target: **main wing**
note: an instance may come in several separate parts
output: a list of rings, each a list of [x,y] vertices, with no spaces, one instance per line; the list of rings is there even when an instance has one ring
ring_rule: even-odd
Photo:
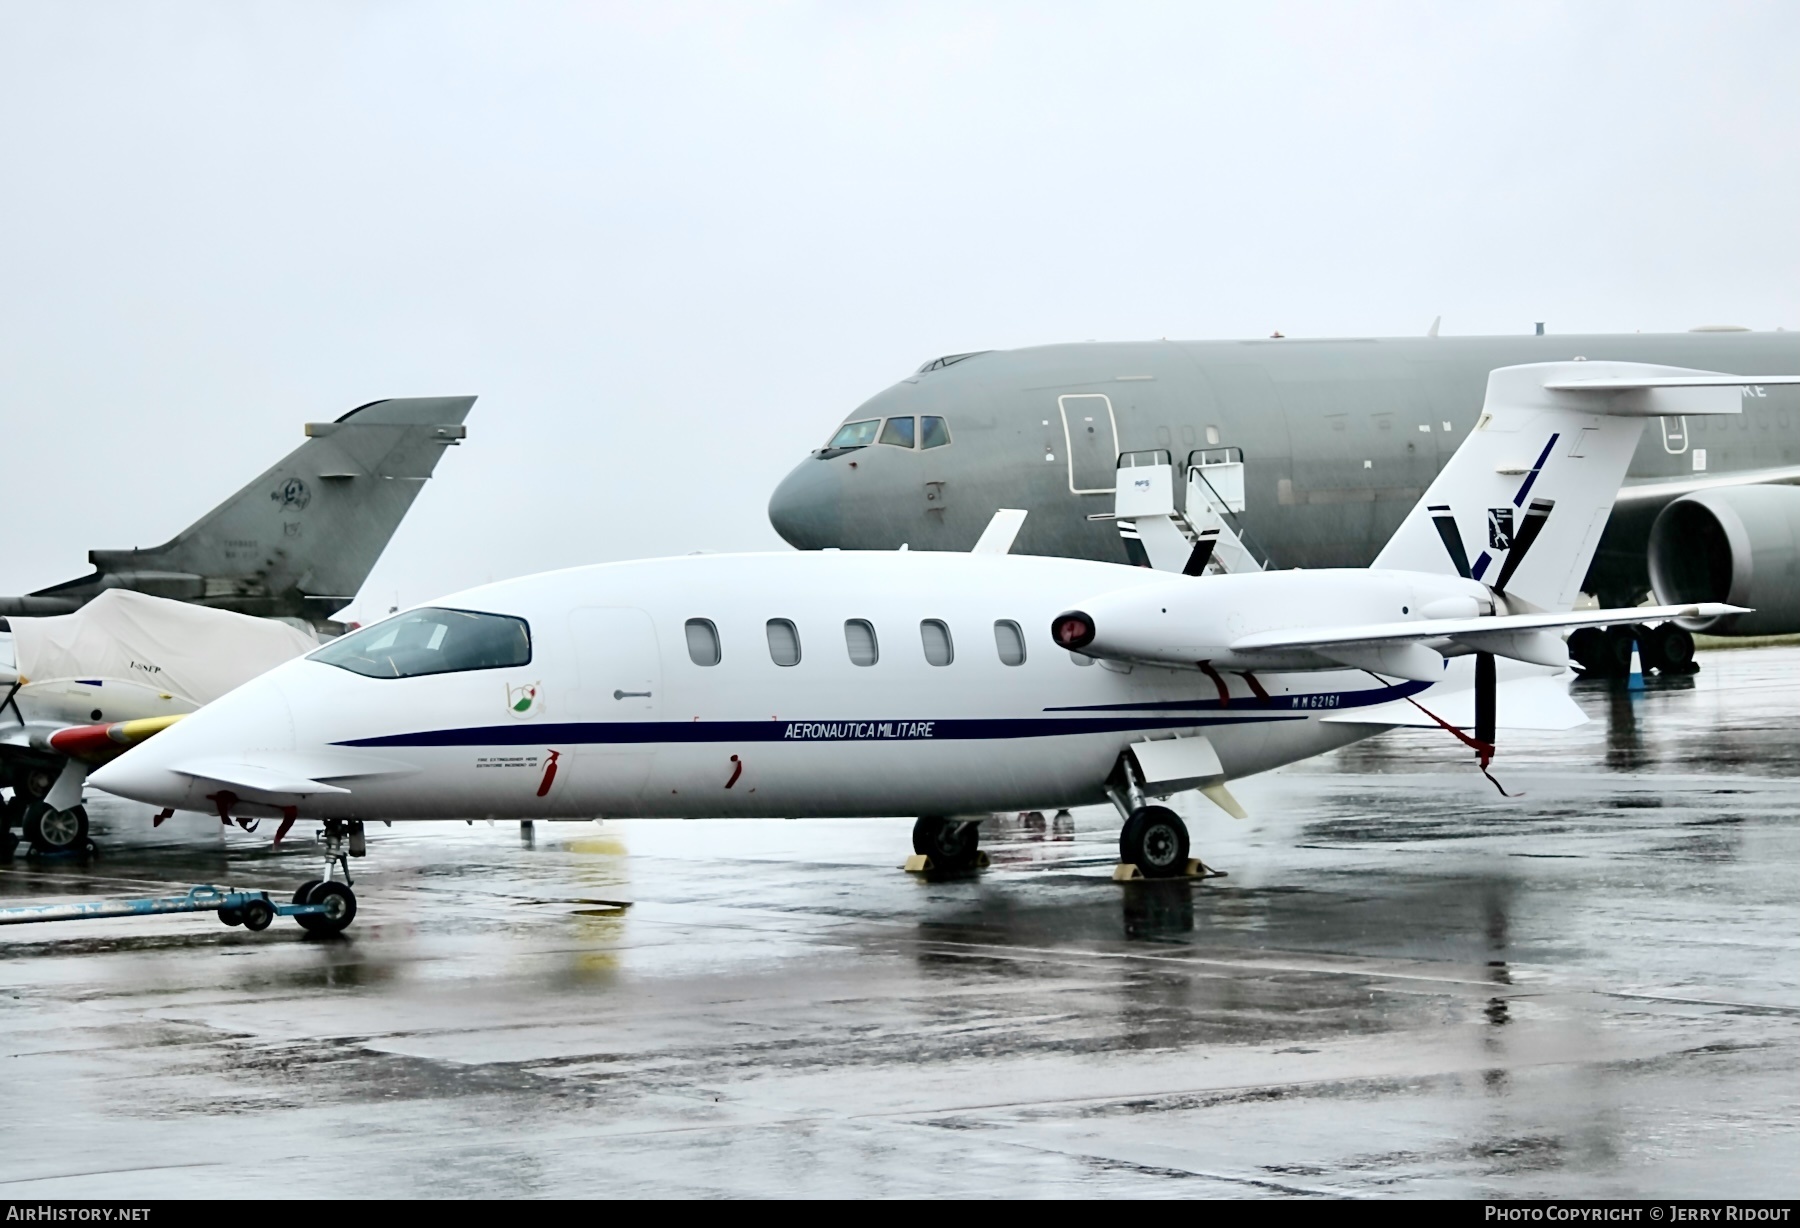
[[[1566,646],[1556,630],[1683,618],[1714,617],[1748,611],[1721,603],[1691,603],[1678,605],[1417,620],[1353,626],[1319,627],[1256,633],[1232,641],[1231,652],[1252,658],[1258,652],[1290,654],[1297,650],[1311,651],[1328,661],[1430,683],[1442,677],[1441,654],[1426,647],[1433,642],[1455,644],[1467,649],[1558,668],[1568,666]]]

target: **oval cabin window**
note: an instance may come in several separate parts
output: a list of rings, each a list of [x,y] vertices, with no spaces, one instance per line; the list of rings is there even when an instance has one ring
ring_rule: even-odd
[[[953,646],[949,629],[945,623],[939,620],[925,620],[920,623],[924,654],[928,663],[933,666],[948,666],[953,661]]]
[[[690,658],[697,666],[715,666],[721,661],[721,649],[719,637],[715,625],[708,619],[688,619],[685,625],[686,642]]]
[[[801,654],[799,638],[794,622],[783,619],[771,619],[766,623],[767,637],[771,659],[776,665],[786,667],[798,664]]]
[[[999,658],[1004,665],[1015,666],[1023,664],[1026,658],[1026,648],[1021,628],[1016,622],[1008,620],[998,620],[994,625],[995,640]]]
[[[845,636],[849,658],[855,666],[872,666],[878,661],[878,646],[875,631],[871,623],[865,620],[853,619],[845,622]]]

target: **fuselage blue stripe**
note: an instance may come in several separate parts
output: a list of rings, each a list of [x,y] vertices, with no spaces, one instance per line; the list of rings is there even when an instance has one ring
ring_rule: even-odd
[[[1048,737],[1303,720],[1304,712],[1263,710],[1228,716],[955,719],[939,720],[714,721],[710,722],[523,722],[515,724],[437,730],[345,740],[333,745],[356,747],[417,747],[750,742],[868,741],[961,741]]]
[[[1266,701],[1245,697],[1228,709],[1217,700],[1180,700],[1044,709],[1048,712],[1093,712],[1093,716],[1043,716],[1019,718],[848,720],[520,722],[510,724],[431,730],[347,740],[334,745],[357,747],[417,747],[648,744],[845,741],[973,741],[1115,733],[1304,720],[1310,712],[1354,710],[1427,690],[1429,683],[1410,681],[1362,691],[1334,692],[1274,697]]]
[[[1341,709],[1373,705],[1418,694],[1435,684],[1411,680],[1366,690],[1271,697],[1267,702],[1253,697],[1236,697],[1227,703],[1216,698],[1151,701],[1117,704],[1046,707],[1045,712],[1211,711],[1235,712],[1244,709],[1255,711],[1332,708]]]

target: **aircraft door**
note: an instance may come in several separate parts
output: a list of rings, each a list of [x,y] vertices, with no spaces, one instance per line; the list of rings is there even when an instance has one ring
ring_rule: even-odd
[[[1070,493],[1078,495],[1114,495],[1116,487],[1116,468],[1119,453],[1116,420],[1109,397],[1102,394],[1071,394],[1059,396],[1059,412],[1062,420]]]
[[[576,745],[570,792],[559,809],[567,813],[628,814],[642,790],[654,759],[653,731],[644,727],[659,715],[662,685],[660,651],[654,624],[645,610],[626,607],[581,607],[568,616],[579,681],[570,701],[572,720],[591,726],[591,740]]]

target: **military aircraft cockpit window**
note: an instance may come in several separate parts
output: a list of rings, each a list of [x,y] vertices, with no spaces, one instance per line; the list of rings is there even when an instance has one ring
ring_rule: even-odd
[[[524,619],[496,614],[452,609],[426,608],[406,613],[344,636],[309,655],[311,659],[370,678],[399,678],[520,666],[532,661],[530,630]]]
[[[685,635],[688,652],[692,662],[699,666],[714,666],[720,663],[722,655],[719,637],[716,627],[710,620],[696,618],[687,620],[685,624]]]
[[[881,444],[911,449],[914,445],[915,419],[909,416],[888,419],[879,439]]]
[[[920,449],[928,449],[945,446],[951,442],[946,420],[937,416],[923,416],[920,421]]]
[[[881,420],[877,418],[845,423],[834,436],[827,446],[827,450],[863,447],[873,443]]]

